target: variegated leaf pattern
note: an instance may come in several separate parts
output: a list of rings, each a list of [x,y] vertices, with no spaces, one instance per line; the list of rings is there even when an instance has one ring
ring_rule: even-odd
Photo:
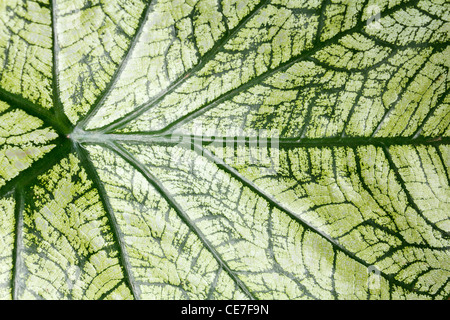
[[[448,299],[450,292],[450,94],[450,4],[441,0],[325,0],[321,1],[285,0],[0,0],[0,299],[400,299]]]

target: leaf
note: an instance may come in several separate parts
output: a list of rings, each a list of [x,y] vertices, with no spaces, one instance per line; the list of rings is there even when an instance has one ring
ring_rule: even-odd
[[[440,0],[378,1],[200,0],[196,1],[92,0],[88,1],[16,0],[0,2],[0,299],[448,299],[450,291],[449,81],[450,53],[450,5]]]

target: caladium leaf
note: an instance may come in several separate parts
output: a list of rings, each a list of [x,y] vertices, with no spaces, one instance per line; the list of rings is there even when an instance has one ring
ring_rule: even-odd
[[[196,0],[88,0],[0,0],[0,299],[447,299],[450,292],[449,79],[450,55],[450,4],[440,0],[386,1]]]

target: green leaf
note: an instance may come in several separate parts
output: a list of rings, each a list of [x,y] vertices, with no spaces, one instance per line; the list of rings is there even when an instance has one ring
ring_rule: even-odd
[[[195,0],[191,1],[107,0],[0,0],[0,299],[448,299],[450,295],[450,97],[449,93],[450,45],[450,4],[442,0],[382,1]]]

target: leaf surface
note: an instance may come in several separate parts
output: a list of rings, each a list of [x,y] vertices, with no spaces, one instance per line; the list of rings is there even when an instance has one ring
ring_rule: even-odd
[[[275,0],[121,1],[43,1],[0,1],[0,258],[0,299],[448,299],[450,290],[449,79],[450,55],[450,4],[439,0],[389,1],[293,1]]]

